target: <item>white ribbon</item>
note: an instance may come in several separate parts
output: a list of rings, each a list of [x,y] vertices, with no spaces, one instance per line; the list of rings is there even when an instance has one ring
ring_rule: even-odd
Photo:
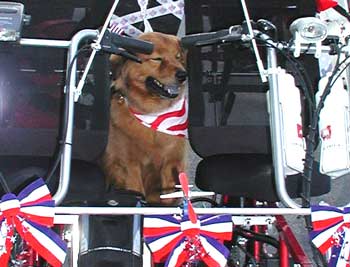
[[[127,15],[120,17],[114,14],[110,23],[110,27],[116,26],[114,25],[119,25],[118,28],[122,28],[125,34],[129,36],[136,37],[144,32],[132,25],[143,21],[145,24],[145,33],[148,29],[147,22],[152,30],[152,28],[148,20],[170,14],[176,16],[180,21],[184,15],[184,0],[175,0],[177,1],[169,0],[156,0],[161,5],[151,8],[147,9],[148,0],[138,0],[141,10],[141,11],[131,13]]]
[[[152,26],[150,24],[147,18],[147,12],[148,0],[138,0],[138,3],[140,7],[142,18],[143,16],[144,28],[145,26],[144,31],[145,33],[149,32],[153,32]]]

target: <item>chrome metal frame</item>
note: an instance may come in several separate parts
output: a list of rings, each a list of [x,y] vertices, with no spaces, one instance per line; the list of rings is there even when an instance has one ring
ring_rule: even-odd
[[[271,137],[273,153],[273,162],[274,166],[276,187],[277,193],[283,204],[287,207],[297,209],[300,207],[288,194],[285,186],[284,161],[282,153],[281,115],[279,111],[279,103],[277,77],[277,71],[278,67],[275,47],[282,48],[279,44],[273,42],[269,39],[273,47],[267,48],[267,62],[268,60],[267,72],[270,90],[269,89],[270,113]],[[69,102],[68,125],[67,134],[61,159],[61,164],[59,184],[58,188],[53,197],[57,206],[63,201],[68,191],[70,180],[72,145],[74,118],[74,105],[76,90],[77,79],[76,72],[76,62],[73,62],[71,75],[70,79]],[[75,34],[71,41],[35,39],[21,39],[20,44],[25,46],[48,47],[61,48],[68,49],[68,63],[70,63],[77,52],[79,46],[83,41],[90,40],[96,40],[99,36],[98,30],[82,30]],[[311,54],[315,52],[315,47],[303,46],[301,51],[306,51]],[[328,47],[323,47],[322,51],[326,52],[331,49]],[[348,52],[346,48],[343,52]],[[211,208],[210,213],[213,213]]]
[[[60,173],[59,184],[58,189],[53,198],[55,202],[57,206],[62,202],[68,191],[70,179],[71,160],[72,148],[74,117],[74,101],[77,79],[76,71],[77,67],[77,63],[73,61],[71,74],[69,78],[69,82],[70,86],[69,90],[69,96],[67,128],[67,133],[61,158]],[[80,45],[83,41],[90,40],[95,40],[99,35],[99,31],[86,29],[78,32],[74,35],[71,41],[38,39],[29,39],[23,38],[19,40],[19,44],[24,46],[43,47],[60,48],[68,50],[67,61],[67,71],[69,66],[77,52]]]
[[[282,136],[283,133],[281,127],[282,120],[279,108],[279,90],[277,81],[278,73],[277,55],[276,49],[284,49],[283,45],[273,43],[270,39],[266,39],[272,46],[267,48],[267,57],[268,65],[267,72],[269,80],[270,121],[271,139],[273,160],[276,189],[278,195],[282,203],[287,207],[300,210],[300,205],[291,198],[290,197],[286,189],[284,168],[285,164],[283,155]],[[315,54],[316,50],[316,45],[309,46],[303,45],[302,44],[301,51],[308,54]],[[330,52],[330,46],[322,46],[322,52],[326,53]],[[349,54],[350,45],[342,49],[342,53]],[[294,46],[290,46],[289,50],[294,51]]]
[[[56,205],[59,205],[64,199],[68,191],[70,179],[71,162],[73,133],[74,117],[75,90],[77,81],[76,72],[77,66],[76,62],[73,61],[71,74],[69,78],[69,86],[70,84],[69,93],[68,114],[66,139],[65,139],[63,152],[61,158],[60,177],[59,186],[57,191],[53,197],[55,201]],[[73,37],[68,50],[67,69],[68,70],[69,66],[72,61],[78,50],[79,45],[85,40],[93,40],[97,38],[99,32],[96,30],[82,30],[77,33]]]
[[[79,226],[79,216],[77,215],[55,215],[54,220],[54,224],[55,224],[71,225],[71,230],[69,238],[70,238],[71,246],[71,260],[71,266],[69,267],[78,267],[79,249],[80,251],[79,245],[80,247]]]
[[[179,207],[110,207],[60,207],[55,207],[55,214],[60,215],[81,215],[85,214],[96,215],[157,215],[182,214],[182,209]],[[251,215],[257,216],[272,215],[310,215],[311,211],[310,208],[298,208],[294,209],[288,208],[195,208],[196,214],[209,214],[216,215],[221,214],[242,215],[246,216]]]
[[[276,185],[276,189],[278,196],[284,205],[288,207],[294,208],[298,208],[299,206],[295,201],[290,198],[286,189],[285,178],[285,173],[284,168],[285,164],[283,154],[283,143],[282,139],[283,134],[282,129],[282,115],[280,112],[280,106],[278,82],[278,68],[276,52],[275,48],[270,48],[270,46],[267,50],[268,69],[269,87],[270,121],[270,126],[272,149],[272,153],[274,169],[274,173]]]

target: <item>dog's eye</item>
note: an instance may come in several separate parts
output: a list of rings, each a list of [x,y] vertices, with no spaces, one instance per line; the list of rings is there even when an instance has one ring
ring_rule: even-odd
[[[158,58],[152,58],[153,61],[157,61],[161,62],[162,60],[162,58],[160,57],[156,57]]]

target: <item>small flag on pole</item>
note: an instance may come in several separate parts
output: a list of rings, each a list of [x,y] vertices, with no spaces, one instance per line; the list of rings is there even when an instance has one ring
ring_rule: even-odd
[[[125,27],[124,26],[119,24],[119,23],[112,22],[110,26],[110,31],[117,34],[121,35],[124,33],[124,29]]]

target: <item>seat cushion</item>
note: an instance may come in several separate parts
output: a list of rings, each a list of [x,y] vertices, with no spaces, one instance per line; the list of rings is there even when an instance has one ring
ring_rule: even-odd
[[[224,154],[222,155],[217,155],[205,158],[197,166],[195,182],[198,187],[202,190],[209,191],[213,191],[217,193],[233,196],[240,196],[258,200],[274,202],[279,201],[275,187],[275,183],[273,175],[272,160],[270,155],[264,154]],[[311,196],[318,196],[330,192],[330,177],[319,173],[318,170],[319,166],[317,162],[314,162],[313,176],[311,186]],[[302,185],[302,179],[301,174],[287,176],[285,181],[288,194],[292,198],[296,198],[300,196]]]
[[[64,201],[64,203],[87,201],[96,201],[101,199],[104,193],[105,189],[104,175],[98,166],[93,163],[81,160],[72,160],[71,169],[71,178],[68,193]],[[11,191],[17,193],[25,186],[39,177],[44,177],[49,166],[51,159],[47,157],[15,156],[0,156],[0,169],[6,180]],[[53,195],[56,192],[59,178],[59,167],[48,184],[50,191]],[[4,190],[0,187],[0,195],[5,194]]]

